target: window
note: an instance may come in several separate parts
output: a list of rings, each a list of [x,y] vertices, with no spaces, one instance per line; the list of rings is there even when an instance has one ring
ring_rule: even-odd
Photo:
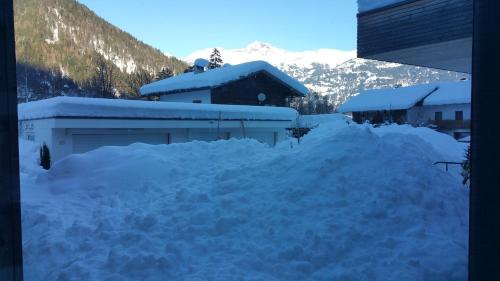
[[[463,119],[463,111],[455,111],[455,120],[460,121],[464,120]]]
[[[202,103],[202,100],[193,100],[193,103]]]
[[[442,112],[435,112],[435,120],[437,121],[441,121],[443,120],[443,116]]]

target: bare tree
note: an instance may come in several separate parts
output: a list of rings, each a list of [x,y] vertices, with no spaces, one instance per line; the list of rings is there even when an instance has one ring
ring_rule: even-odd
[[[93,59],[95,70],[94,74],[88,81],[86,87],[92,92],[94,96],[104,98],[116,98],[115,92],[116,85],[115,74],[116,66],[112,62],[108,61],[101,55],[96,55]]]

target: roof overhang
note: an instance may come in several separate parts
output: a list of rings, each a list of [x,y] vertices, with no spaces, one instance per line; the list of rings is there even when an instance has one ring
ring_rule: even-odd
[[[471,73],[472,69],[472,38],[466,38],[462,39],[408,48],[373,54],[358,54],[358,57],[369,59],[419,66],[458,72],[467,73]]]
[[[473,0],[409,0],[358,14],[358,57],[364,58],[447,70],[467,73],[471,73],[472,49],[472,30],[473,12],[472,8]]]

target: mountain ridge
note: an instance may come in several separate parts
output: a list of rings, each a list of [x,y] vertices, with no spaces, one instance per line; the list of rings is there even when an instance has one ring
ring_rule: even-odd
[[[266,60],[272,64],[304,84],[312,91],[326,97],[335,110],[350,97],[357,94],[362,90],[401,86],[408,86],[416,84],[443,81],[457,81],[464,77],[469,78],[467,74],[407,65],[356,58],[356,51],[341,51],[333,49],[322,49],[299,52],[294,52],[274,47],[270,44],[256,41],[243,48],[233,49],[218,48],[225,63],[236,64],[254,60]],[[190,62],[200,57],[207,58],[212,49],[197,50],[183,59]],[[311,95],[311,99],[317,99],[318,97]]]
[[[129,91],[128,80],[131,74],[141,71],[149,72],[152,76],[163,67],[167,67],[180,74],[187,67],[186,63],[174,57],[167,57],[158,49],[146,44],[124,31],[106,21],[84,5],[74,0],[14,0],[16,43],[16,55],[21,69],[18,74],[19,89],[21,93],[28,91],[39,92],[42,96],[45,91],[50,95],[68,94],[81,91],[86,81],[90,79],[94,73],[95,57],[100,56],[113,64],[118,69],[115,73],[117,81],[116,90],[123,93]],[[62,77],[66,78],[66,86],[72,81],[75,85],[69,85],[69,89],[50,89]],[[27,69],[26,73],[22,70],[23,66]]]

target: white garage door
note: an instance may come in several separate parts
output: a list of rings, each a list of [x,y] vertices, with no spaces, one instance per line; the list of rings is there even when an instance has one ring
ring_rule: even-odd
[[[135,143],[160,144],[165,144],[169,143],[169,135],[164,133],[163,134],[155,133],[149,134],[73,134],[73,153],[82,153],[90,151],[98,148],[104,146],[126,146]]]

